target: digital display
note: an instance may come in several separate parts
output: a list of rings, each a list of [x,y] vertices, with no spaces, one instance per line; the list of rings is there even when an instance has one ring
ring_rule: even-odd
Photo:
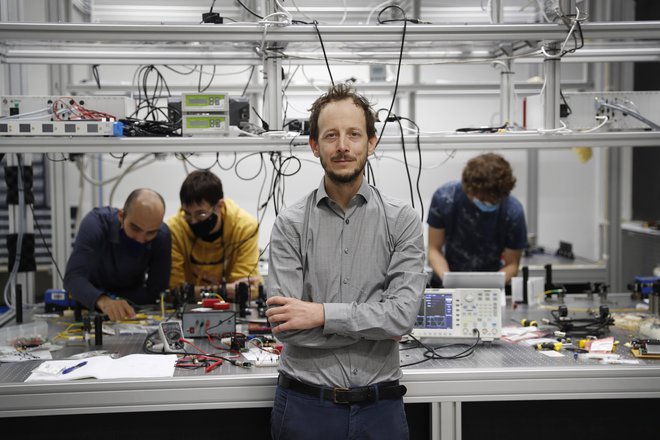
[[[192,105],[205,105],[212,104],[212,97],[211,99],[208,97],[204,96],[200,96],[198,97],[187,97],[186,100],[187,104]]]
[[[209,120],[207,119],[188,119],[187,122],[187,126],[190,128],[208,128],[209,126]]]
[[[453,324],[452,320],[453,310],[453,295],[450,293],[433,293],[425,292],[423,300],[415,324],[415,328],[434,329],[451,329]]]

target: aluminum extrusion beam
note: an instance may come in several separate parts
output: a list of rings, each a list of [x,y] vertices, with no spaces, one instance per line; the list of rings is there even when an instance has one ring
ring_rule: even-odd
[[[54,137],[0,137],[0,153],[126,153],[146,153],[209,152],[244,153],[264,151],[290,151],[294,152],[309,151],[307,136],[299,136],[295,138],[275,138],[269,139],[249,137],[147,137],[143,138],[89,137],[58,138]],[[660,131],[641,131],[637,132],[618,132],[557,134],[516,133],[494,134],[453,134],[426,136],[419,137],[424,151],[502,149],[544,149],[571,148],[577,146],[592,147],[657,146],[660,142]],[[379,145],[380,151],[400,151],[400,136],[383,136]],[[405,142],[413,145],[416,141],[416,136],[404,136]]]
[[[88,41],[101,42],[122,41],[227,42],[263,41],[268,42],[306,42],[316,38],[314,25],[302,25],[275,27],[271,26],[265,35],[263,25],[172,25],[135,25],[64,23],[28,23],[6,22],[0,24],[0,41],[20,40],[25,41]],[[406,42],[420,41],[562,41],[567,34],[564,24],[497,24],[493,25],[424,25],[406,26]],[[401,41],[403,25],[375,25],[371,26],[343,25],[318,25],[325,42],[372,42]],[[624,39],[660,39],[660,21],[639,21],[635,22],[606,22],[581,24],[585,39],[619,40]]]

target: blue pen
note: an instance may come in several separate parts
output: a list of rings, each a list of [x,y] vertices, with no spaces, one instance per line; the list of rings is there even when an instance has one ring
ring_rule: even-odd
[[[73,366],[63,369],[61,374],[67,374],[87,364],[87,360]]]

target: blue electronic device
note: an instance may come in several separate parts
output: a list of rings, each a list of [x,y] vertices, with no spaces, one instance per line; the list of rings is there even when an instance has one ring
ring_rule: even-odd
[[[45,312],[51,312],[64,310],[77,307],[76,301],[72,299],[69,295],[65,290],[57,289],[49,289],[45,291],[44,296]]]
[[[652,294],[654,290],[654,284],[660,283],[660,277],[656,276],[635,276],[635,281],[633,287],[634,292],[641,294],[641,296],[645,298]]]

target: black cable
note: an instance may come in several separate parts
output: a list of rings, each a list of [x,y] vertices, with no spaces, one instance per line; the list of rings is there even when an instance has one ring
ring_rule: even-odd
[[[216,160],[215,162],[221,170],[227,171],[231,169],[235,166],[237,159],[237,153],[235,152],[233,153],[234,157],[233,161],[231,165],[227,167],[224,167],[220,164],[219,159],[219,154],[220,153],[216,152]]]
[[[67,161],[69,160],[65,157],[61,158],[63,159],[53,159],[49,157],[49,153],[45,153],[44,155],[46,158],[48,160],[52,162],[62,162]],[[63,157],[64,155],[64,153],[58,153],[61,154]],[[1,161],[1,156],[0,159]]]
[[[411,177],[409,167],[407,160],[407,156],[405,148],[405,140],[403,127],[400,121],[400,118],[393,114],[392,116],[398,124],[400,129],[400,136],[403,156],[410,194],[412,208],[415,209],[413,189]]]
[[[251,107],[255,114],[261,121],[265,130],[268,131],[269,127],[269,124],[262,118],[254,107],[255,106],[251,106]]]
[[[370,185],[376,186],[376,184],[375,175],[370,161],[368,160],[366,165],[367,179],[367,183],[372,184]]]
[[[425,359],[407,364],[402,364],[401,367],[411,366],[423,363],[432,360],[438,360],[443,359],[447,360],[464,358],[472,355],[478,345],[481,341],[480,336],[480,332],[475,328],[476,337],[475,341],[472,345],[461,343],[455,343],[440,345],[435,347],[424,344],[412,334],[408,334],[417,344],[416,348],[422,346],[425,350],[424,355]],[[440,355],[437,350],[449,348],[453,348],[456,347],[466,347],[463,351],[449,356]]]
[[[93,65],[92,66],[92,74],[94,78],[96,83],[99,90],[101,89],[100,78],[98,70],[99,65],[97,64]]]
[[[387,22],[399,21],[403,21],[404,26],[403,28],[402,37],[399,56],[394,90],[391,103],[388,112],[387,118],[386,118],[376,144],[377,147],[383,135],[389,117],[392,111],[397,96],[402,58],[407,26],[408,19],[403,9],[397,5],[390,5],[380,11],[378,15],[378,20],[379,24]],[[391,8],[397,8],[403,15],[403,19],[396,19],[381,21],[380,17],[384,11]]]
[[[561,89],[560,90],[560,96],[562,100],[564,105],[566,106],[566,110],[567,112],[565,116],[570,116],[568,115],[572,114],[572,110],[570,106],[567,102],[565,98]]]
[[[253,75],[255,70],[256,66],[253,65],[251,68],[250,74],[245,86],[241,94],[241,96],[245,96],[247,90]]]
[[[262,152],[254,152],[256,153],[251,153],[245,156],[237,161],[234,167],[234,171],[237,177],[242,180],[247,181],[248,181],[256,179],[261,172],[264,166],[263,155],[262,157]],[[254,155],[260,155],[261,158],[260,163],[260,167],[256,174],[252,177],[246,178],[248,177],[243,177],[239,174],[238,169],[239,165],[243,162],[242,161]]]
[[[419,126],[412,120],[408,118],[404,117],[399,117],[399,119],[409,121],[416,129],[416,144],[418,155],[419,165],[416,182],[416,187],[418,198],[420,203],[421,211],[421,215],[422,221],[424,218],[424,206],[421,194],[420,183],[422,171],[422,155],[421,151],[420,130]]]
[[[247,7],[246,5],[241,2],[241,0],[236,0],[244,9],[252,15],[261,20],[264,18],[260,16]]]
[[[333,88],[335,84],[333,78],[329,64],[327,56],[322,37],[318,28],[318,23],[315,19],[312,23],[316,31],[321,46],[325,61],[328,72],[332,86]]]
[[[198,82],[198,92],[201,93],[206,91],[211,85],[214,79],[216,71],[216,66],[214,63],[213,68],[213,73],[211,74],[211,78],[208,84],[202,90],[201,85],[201,80],[203,72],[203,65],[200,65],[200,70]]]
[[[502,126],[494,127],[469,127],[459,128],[455,130],[456,132],[471,133],[495,133],[506,128],[508,125],[508,123],[504,123]]]

